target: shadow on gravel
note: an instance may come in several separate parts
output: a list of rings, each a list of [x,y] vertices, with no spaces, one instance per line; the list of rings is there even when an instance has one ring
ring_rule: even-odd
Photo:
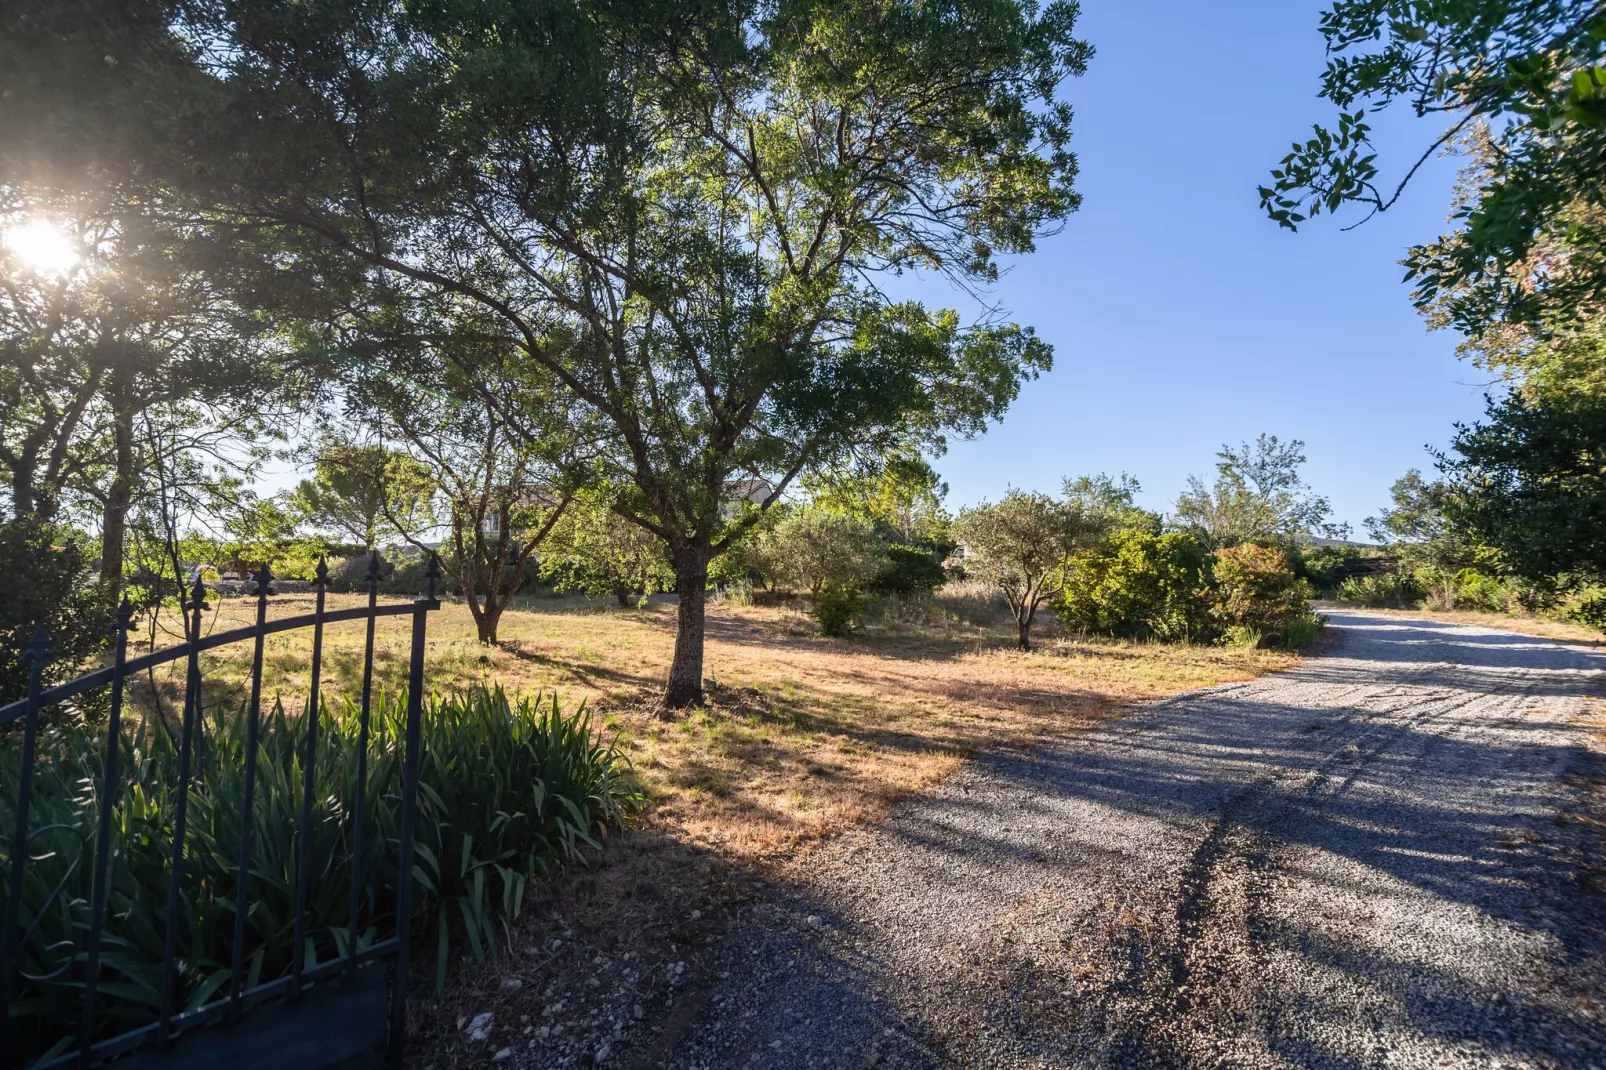
[[[774,1069],[807,1066],[1161,1067],[1251,1065],[1358,1067],[1389,1063],[1384,1016],[1421,1052],[1441,1052],[1443,1066],[1473,1050],[1476,1065],[1584,1066],[1601,1045],[1602,1024],[1545,983],[1506,972],[1512,963],[1567,965],[1599,952],[1606,903],[1581,880],[1561,820],[1571,776],[1600,770],[1585,727],[1528,715],[1547,698],[1578,695],[1582,670],[1606,666],[1604,657],[1571,646],[1553,669],[1534,653],[1559,644],[1447,626],[1346,616],[1343,631],[1387,643],[1387,660],[1339,641],[1319,660],[1276,678],[1203,692],[1037,750],[984,754],[942,792],[897,808],[861,847],[834,847],[833,878],[810,874],[749,909],[722,951],[731,979],[714,989],[712,1011],[674,1061],[680,1066]],[[1236,964],[1222,947],[1211,882],[1231,867],[1242,891],[1263,871],[1301,887],[1293,898],[1257,907],[1252,888],[1237,905],[1252,936]],[[1285,993],[1265,965],[1298,961],[1305,985]],[[1353,908],[1336,930],[1321,915],[1333,902]],[[1369,933],[1365,911],[1394,915]],[[1444,928],[1409,931],[1417,916]],[[1014,943],[1017,925],[1038,944]]]

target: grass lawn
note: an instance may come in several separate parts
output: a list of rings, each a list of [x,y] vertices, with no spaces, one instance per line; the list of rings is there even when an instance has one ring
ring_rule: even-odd
[[[843,641],[814,636],[812,622],[793,609],[715,605],[709,611],[706,675],[710,682],[708,708],[664,721],[653,701],[667,670],[674,634],[674,606],[659,603],[636,610],[578,600],[532,599],[511,608],[502,621],[499,648],[481,647],[465,605],[449,602],[430,619],[426,679],[438,691],[484,681],[519,693],[556,692],[567,708],[586,701],[601,732],[618,737],[655,800],[652,821],[734,860],[755,860],[847,825],[874,818],[898,798],[939,781],[974,749],[1020,742],[1089,725],[1125,705],[1203,686],[1249,678],[1293,663],[1289,654],[1231,648],[1078,641],[1050,635],[1029,655],[1011,649],[1010,629],[961,624],[888,624]],[[295,712],[304,701],[311,630],[270,636],[266,646],[264,692]],[[251,646],[239,644],[203,658],[209,715],[227,715],[244,701]],[[363,623],[330,626],[325,639],[325,696],[355,695],[360,687]],[[402,617],[381,620],[375,645],[378,687],[400,688],[405,680],[410,622]],[[218,598],[204,624],[208,633],[251,621],[253,598]],[[145,704],[159,693],[170,717],[182,688],[181,662],[137,689]],[[285,595],[270,602],[270,617],[310,612],[312,595]],[[361,596],[329,596],[331,610],[361,604]]]

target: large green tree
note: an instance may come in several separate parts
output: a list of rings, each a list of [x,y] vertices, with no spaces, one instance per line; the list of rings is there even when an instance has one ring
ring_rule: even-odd
[[[1606,296],[1606,233],[1598,223],[1606,182],[1606,8],[1597,0],[1336,0],[1320,18],[1329,53],[1320,93],[1339,108],[1338,120],[1292,148],[1260,192],[1263,206],[1279,224],[1292,228],[1318,214],[1356,205],[1373,214],[1390,208],[1422,165],[1441,149],[1468,146],[1479,156],[1476,180],[1455,211],[1456,234],[1414,249],[1407,262],[1420,306],[1437,305],[1452,325],[1476,337],[1497,324],[1567,320],[1582,310],[1600,309]],[[1372,139],[1371,115],[1396,104],[1439,120],[1439,134],[1392,179],[1385,179]],[[1560,245],[1574,250],[1569,258],[1552,255]]]
[[[1069,107],[1055,98],[1061,80],[1082,70],[1090,50],[1073,36],[1072,2],[776,0],[759,3],[442,3],[416,6],[217,0],[186,6],[184,31],[215,83],[181,116],[187,187],[244,241],[272,241],[286,270],[343,275],[355,263],[369,273],[359,318],[377,306],[424,338],[444,302],[473,322],[508,384],[493,399],[510,422],[554,405],[581,404],[603,427],[601,474],[632,489],[617,509],[668,545],[681,604],[666,703],[677,707],[701,701],[704,596],[710,564],[754,518],[727,506],[736,479],[767,478],[777,500],[797,474],[852,449],[979,432],[1051,358],[1048,347],[1019,325],[964,326],[956,314],[887,298],[876,274],[918,268],[977,288],[996,278],[998,255],[1024,253],[1076,207]]]

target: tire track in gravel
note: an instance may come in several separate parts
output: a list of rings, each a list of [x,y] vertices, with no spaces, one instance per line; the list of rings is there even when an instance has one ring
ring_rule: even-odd
[[[1048,747],[978,757],[934,795],[899,808],[879,827],[854,833],[799,860],[779,894],[752,907],[718,953],[726,977],[688,1038],[652,1061],[674,1068],[779,1067],[1606,1067],[1606,900],[1575,874],[1601,861],[1601,845],[1584,824],[1561,822],[1583,781],[1606,766],[1572,715],[1601,678],[1602,659],[1589,650],[1485,629],[1344,613],[1326,653],[1285,674],[1178,697]]]

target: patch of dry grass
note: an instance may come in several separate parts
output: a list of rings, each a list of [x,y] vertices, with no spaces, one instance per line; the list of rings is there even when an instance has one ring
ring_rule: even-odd
[[[530,600],[505,614],[497,649],[479,645],[467,607],[451,603],[430,617],[426,678],[437,691],[484,680],[514,692],[557,691],[568,705],[584,700],[597,712],[599,728],[618,735],[656,801],[653,819],[688,840],[736,859],[756,860],[850,824],[874,818],[900,797],[935,784],[976,748],[1018,743],[1090,725],[1119,707],[1202,686],[1245,679],[1292,664],[1292,655],[1250,649],[1083,641],[1049,636],[1031,654],[1013,650],[1007,630],[964,624],[889,623],[846,641],[813,636],[811,622],[790,608],[711,606],[705,672],[710,681],[708,707],[665,721],[654,700],[671,656],[674,628],[673,605],[626,609],[579,601]],[[310,631],[272,635],[266,645],[264,693],[296,708],[305,700]],[[325,642],[325,694],[355,694],[360,686],[362,623],[330,626]],[[239,644],[203,658],[209,708],[237,709],[245,693],[251,645]],[[405,682],[410,628],[408,617],[382,619],[375,644],[378,687],[398,688]],[[247,623],[255,612],[252,599],[223,599],[209,612],[208,631]],[[310,594],[274,598],[272,618],[311,611]],[[171,703],[182,682],[182,663],[153,682]],[[331,610],[361,604],[358,596],[329,596]]]

